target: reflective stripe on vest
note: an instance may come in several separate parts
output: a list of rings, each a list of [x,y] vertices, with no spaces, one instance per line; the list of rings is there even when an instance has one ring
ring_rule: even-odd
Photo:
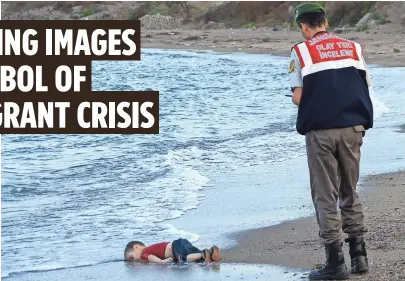
[[[301,73],[303,78],[308,75],[321,71],[332,69],[340,69],[348,67],[354,67],[360,70],[365,70],[361,47],[358,43],[340,38],[331,33],[324,33],[326,34],[317,35],[312,39],[299,44],[294,47],[302,68]]]

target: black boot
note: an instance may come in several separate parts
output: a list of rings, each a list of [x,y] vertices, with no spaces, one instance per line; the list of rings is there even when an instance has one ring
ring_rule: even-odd
[[[349,278],[350,274],[347,270],[342,249],[342,243],[337,243],[339,244],[334,244],[325,246],[326,259],[327,259],[326,263],[321,269],[312,271],[309,274],[309,280],[344,280]]]
[[[360,274],[367,273],[369,269],[368,262],[367,254],[364,240],[363,236],[354,236],[346,239],[347,240],[344,241],[349,243],[350,251],[349,249],[351,260],[351,269],[352,273],[356,274]]]

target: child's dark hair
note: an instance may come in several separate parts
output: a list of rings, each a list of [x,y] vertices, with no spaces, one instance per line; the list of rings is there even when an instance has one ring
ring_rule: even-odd
[[[305,14],[299,17],[297,21],[299,27],[301,28],[301,24],[306,24],[311,28],[315,28],[320,27],[326,23],[326,18],[324,14],[317,12],[313,12],[315,13],[311,13]]]
[[[145,244],[139,241],[133,241],[129,242],[126,246],[124,253],[124,259],[127,260],[127,257],[129,253],[133,248],[134,244],[135,245],[145,246]]]

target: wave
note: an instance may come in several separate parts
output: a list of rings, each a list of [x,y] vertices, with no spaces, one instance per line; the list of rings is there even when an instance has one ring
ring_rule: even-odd
[[[374,119],[378,119],[382,117],[382,116],[390,111],[388,107],[385,104],[385,103],[378,98],[376,93],[371,87],[370,90],[370,95],[373,105],[374,115]]]
[[[45,272],[62,270],[67,269],[82,268],[100,265],[103,264],[120,262],[124,262],[124,260],[117,259],[113,259],[113,260],[104,261],[102,262],[90,263],[73,266],[67,266],[67,267],[60,264],[50,264],[39,266],[29,270],[19,271],[13,271],[7,272],[2,269],[2,273],[1,278],[5,279],[25,274],[30,273],[34,273]]]
[[[200,236],[198,234],[177,229],[173,225],[169,224],[165,224],[166,229],[167,230],[163,231],[169,234],[176,235],[180,238],[186,238],[192,243],[193,243],[197,242],[200,238]]]

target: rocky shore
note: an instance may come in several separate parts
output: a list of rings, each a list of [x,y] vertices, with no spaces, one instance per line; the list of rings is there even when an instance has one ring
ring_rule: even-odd
[[[198,49],[232,52],[266,53],[276,55],[289,56],[292,45],[302,41],[301,35],[292,19],[293,8],[300,3],[295,1],[285,2],[280,1],[270,2],[219,1],[215,2],[193,1],[175,2],[113,1],[109,2],[97,1],[82,2],[78,1],[59,1],[55,2],[37,1],[33,2],[1,1],[2,20],[32,19],[44,20],[141,20],[142,47]],[[341,37],[361,43],[367,63],[389,66],[405,66],[405,2],[350,2],[328,1],[323,3],[331,26],[330,31],[337,33]]]

